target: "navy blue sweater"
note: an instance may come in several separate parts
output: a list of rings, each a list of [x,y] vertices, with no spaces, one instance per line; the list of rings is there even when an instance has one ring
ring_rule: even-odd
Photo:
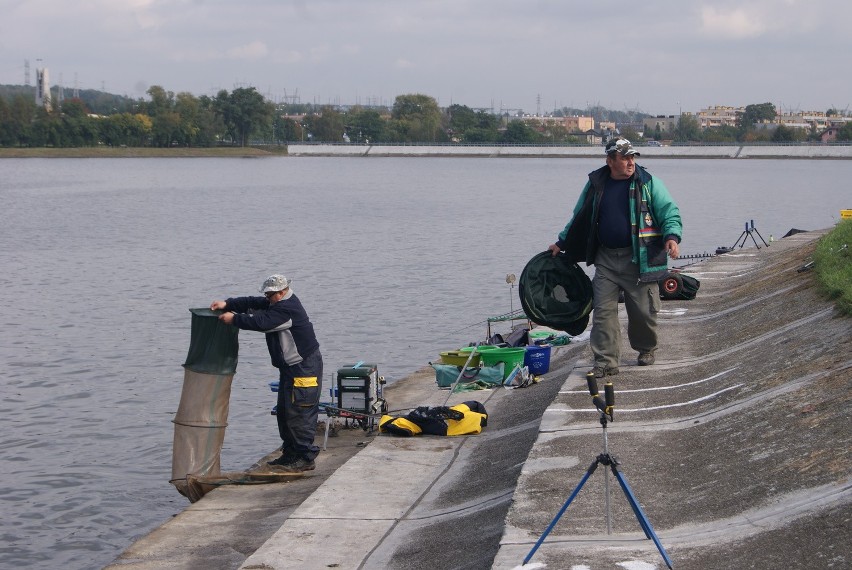
[[[277,368],[298,364],[306,357],[318,349],[319,345],[313,327],[305,310],[298,298],[290,291],[283,299],[271,305],[265,297],[242,297],[226,299],[226,310],[235,312],[233,324],[241,329],[257,331],[266,333],[266,340],[272,363]]]

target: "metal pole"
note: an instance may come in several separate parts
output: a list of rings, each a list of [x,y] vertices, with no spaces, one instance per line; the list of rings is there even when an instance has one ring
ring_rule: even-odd
[[[607,532],[608,536],[612,534],[611,514],[610,503],[610,495],[609,474],[607,468],[604,471],[605,495],[605,511]],[[604,456],[608,457],[608,440],[606,428],[606,423],[603,423]]]

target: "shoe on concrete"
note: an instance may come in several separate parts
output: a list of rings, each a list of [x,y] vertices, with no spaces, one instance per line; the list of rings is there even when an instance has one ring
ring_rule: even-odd
[[[281,466],[291,464],[299,458],[297,456],[286,453],[284,453],[276,459],[272,461],[267,462],[267,464],[273,467]]]
[[[592,370],[596,378],[603,378],[607,376],[611,376],[619,374],[619,369],[616,367],[608,367],[600,365],[595,365]]]
[[[313,470],[315,469],[315,463],[313,460],[309,460],[300,457],[287,463],[283,463],[275,464],[275,462],[269,462],[270,467],[273,467],[276,472],[289,473],[298,473]]]
[[[638,357],[638,366],[646,366],[653,365],[655,361],[655,356],[653,351],[649,352],[641,352]]]

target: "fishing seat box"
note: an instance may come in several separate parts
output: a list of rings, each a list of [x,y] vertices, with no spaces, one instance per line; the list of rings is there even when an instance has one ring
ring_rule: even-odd
[[[339,408],[367,414],[372,413],[372,406],[380,396],[380,382],[376,364],[360,364],[338,369],[337,376],[337,404]]]

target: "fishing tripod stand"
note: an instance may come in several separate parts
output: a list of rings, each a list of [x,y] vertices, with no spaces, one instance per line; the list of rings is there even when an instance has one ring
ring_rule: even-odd
[[[747,237],[751,237],[758,250],[760,247],[755,239],[753,234],[757,234],[766,247],[769,247],[769,245],[755,227],[754,220],[750,220],[750,225],[746,221],[744,231],[730,249],[734,250],[738,244],[741,249],[745,244]]]
[[[579,483],[523,561],[523,564],[527,564],[587,481],[595,471],[600,464],[609,467],[622,489],[646,537],[653,541],[669,569],[673,569],[672,562],[661,543],[635,497],[624,475],[620,469],[620,462],[608,452],[607,423],[613,421],[614,397],[614,388],[611,382],[605,383],[605,400],[599,396],[597,381],[592,371],[586,377],[589,390],[593,398],[593,402],[600,413],[600,422],[603,429],[603,438],[604,446],[603,451],[589,467]],[[607,534],[611,534],[609,477],[604,473]]]

